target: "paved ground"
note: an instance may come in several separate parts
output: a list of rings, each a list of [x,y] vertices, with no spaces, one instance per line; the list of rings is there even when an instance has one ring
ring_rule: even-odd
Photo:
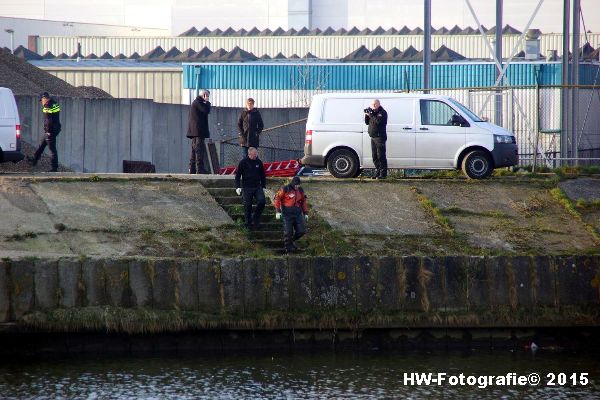
[[[386,182],[314,178],[303,181],[313,212],[353,246],[350,251],[389,252],[396,254],[434,253],[452,254],[479,249],[513,253],[560,253],[598,251],[598,245],[590,231],[590,227],[600,233],[600,206],[589,206],[579,209],[583,221],[572,216],[551,195],[549,186],[543,182],[498,178],[482,181],[405,179]],[[49,254],[74,255],[212,256],[225,252],[229,255],[246,255],[250,246],[247,237],[214,200],[203,185],[206,179],[233,179],[228,177],[178,175],[66,174],[0,175],[0,256],[25,255],[41,256]],[[563,182],[559,185],[573,200],[584,199],[590,203],[600,198],[600,178],[581,178]],[[450,237],[433,215],[425,210],[418,199],[429,199],[447,219],[455,234]],[[269,181],[269,198],[283,181]]]

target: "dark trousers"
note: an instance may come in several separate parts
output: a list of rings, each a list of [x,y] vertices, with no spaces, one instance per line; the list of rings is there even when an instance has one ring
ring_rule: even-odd
[[[190,157],[189,170],[191,174],[205,174],[209,172],[204,168],[206,156],[206,151],[204,143],[204,138],[198,137],[192,137],[192,148]]]
[[[58,158],[56,146],[56,136],[58,135],[52,134],[45,134],[40,143],[34,155],[34,158],[36,162],[40,159],[47,145],[51,155],[51,170],[56,171],[58,167]]]
[[[284,242],[286,250],[293,250],[294,248],[293,242],[303,236],[306,232],[304,215],[300,207],[282,207],[283,224],[284,234]]]
[[[376,176],[387,177],[387,169],[386,146],[386,139],[378,138],[371,138],[372,159],[376,169]]]
[[[265,196],[262,187],[258,187],[256,188],[243,188],[242,191],[243,202],[245,218],[245,222],[246,226],[256,225],[260,223],[260,219],[266,203]],[[255,211],[252,217],[252,209],[253,201],[255,197],[257,202]]]

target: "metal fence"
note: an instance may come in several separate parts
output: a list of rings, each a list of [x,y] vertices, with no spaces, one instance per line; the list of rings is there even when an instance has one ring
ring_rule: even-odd
[[[450,96],[458,100],[483,118],[516,134],[521,166],[544,166],[553,168],[565,165],[600,165],[600,86],[590,85],[582,86],[535,85],[533,86],[506,86],[499,89],[481,88],[433,89],[429,93]],[[303,125],[307,119],[303,118],[265,129],[261,135],[261,146],[258,154],[263,161],[275,161],[299,158],[303,153]],[[241,156],[237,135],[223,135],[220,141],[220,160],[221,166],[237,164]],[[563,134],[561,112],[561,95],[564,89],[569,111],[569,121]],[[561,137],[566,138],[568,151],[566,156],[561,157]],[[235,132],[237,128],[232,122],[231,126],[221,126],[222,132]]]
[[[514,133],[518,142],[521,165],[538,165],[552,168],[567,164],[590,165],[600,165],[600,86],[593,85],[583,86],[538,85],[534,86],[521,86],[503,87],[499,90],[487,88],[467,88],[430,90],[430,93],[451,96],[467,106],[479,116]],[[568,117],[569,121],[563,134],[561,107],[561,94],[564,89],[568,105]],[[568,150],[566,156],[561,157],[561,137],[566,138]]]
[[[259,158],[264,162],[278,161],[302,158],[303,152],[304,140],[303,131],[299,131],[299,125],[304,125],[306,118],[302,118],[288,123],[282,124],[272,127],[265,128],[260,135],[260,147],[258,148]],[[237,165],[242,157],[242,152],[237,135],[232,135],[223,138],[220,142],[220,154],[219,159],[221,167],[228,166]],[[234,127],[223,127],[229,132],[233,131]]]

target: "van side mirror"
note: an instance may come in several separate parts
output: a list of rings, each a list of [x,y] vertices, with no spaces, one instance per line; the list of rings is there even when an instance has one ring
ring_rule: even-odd
[[[454,114],[452,117],[451,122],[453,126],[469,127],[470,125],[466,119],[462,116],[458,114]]]

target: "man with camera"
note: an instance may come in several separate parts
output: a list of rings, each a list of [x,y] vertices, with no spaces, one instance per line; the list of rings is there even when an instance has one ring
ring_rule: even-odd
[[[364,109],[365,119],[365,124],[368,125],[368,133],[371,138],[372,157],[376,170],[375,174],[373,175],[372,179],[385,179],[387,175],[386,143],[387,137],[386,127],[387,123],[387,113],[380,104],[380,100],[374,99],[370,108]]]

